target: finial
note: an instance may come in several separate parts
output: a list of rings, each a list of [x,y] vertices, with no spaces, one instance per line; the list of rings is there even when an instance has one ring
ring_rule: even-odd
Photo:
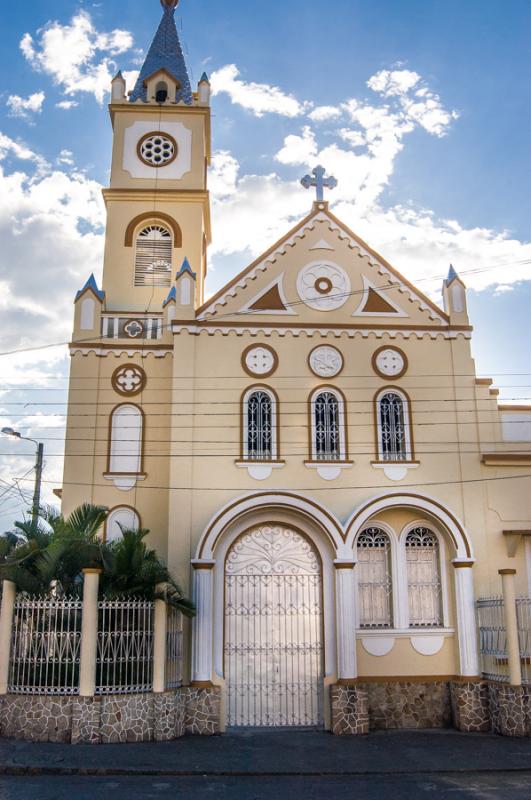
[[[174,10],[176,9],[178,5],[180,0],[160,0],[161,4],[165,9]]]
[[[324,167],[318,166],[312,170],[313,179],[311,175],[304,176],[301,180],[302,186],[307,189],[314,187],[316,190],[316,198],[317,202],[322,202],[324,199],[324,188],[332,189],[337,186],[337,181],[335,177],[331,176],[327,178],[324,177],[326,171]]]

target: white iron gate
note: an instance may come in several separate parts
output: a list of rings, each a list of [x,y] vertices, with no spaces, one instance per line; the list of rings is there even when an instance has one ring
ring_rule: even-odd
[[[320,561],[314,549],[304,537],[297,532],[279,525],[254,528],[235,543],[227,557],[225,581],[225,674],[227,689],[227,725],[240,727],[315,726],[322,724],[322,582]]]

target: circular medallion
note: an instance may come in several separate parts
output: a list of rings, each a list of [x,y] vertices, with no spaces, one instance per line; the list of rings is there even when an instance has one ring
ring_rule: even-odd
[[[271,348],[266,345],[252,345],[246,349],[242,355],[241,361],[243,369],[250,375],[256,376],[267,377],[273,373],[277,369],[278,363],[278,358],[276,352]]]
[[[313,349],[310,354],[308,362],[311,370],[316,376],[327,378],[335,377],[342,371],[344,364],[343,355],[334,347],[326,345],[322,345]]]
[[[399,378],[403,376],[407,370],[408,366],[407,356],[398,348],[385,346],[376,351],[373,355],[372,362],[373,368],[378,375],[385,378]]]
[[[339,308],[345,304],[348,299],[351,289],[350,279],[345,271],[337,265],[330,262],[313,262],[302,269],[299,273],[297,280],[297,289],[299,296],[304,303],[311,308],[322,311],[331,311]]]
[[[138,144],[137,152],[140,160],[148,166],[157,167],[165,166],[174,161],[178,153],[178,145],[174,138],[168,134],[157,132],[151,132],[142,137]]]
[[[143,369],[133,364],[127,364],[119,367],[114,371],[111,381],[113,387],[116,392],[124,396],[133,396],[142,392],[146,385],[147,381],[147,377]]]
[[[137,338],[144,333],[144,326],[140,321],[136,320],[129,320],[124,326],[124,331],[129,338]]]

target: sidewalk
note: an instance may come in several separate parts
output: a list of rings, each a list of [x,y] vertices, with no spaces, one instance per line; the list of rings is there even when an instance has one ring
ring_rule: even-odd
[[[366,737],[335,737],[325,732],[297,731],[268,732],[261,730],[225,734],[219,737],[188,737],[175,742],[96,746],[40,744],[0,740],[0,775],[147,776],[316,776],[415,775],[429,773],[465,773],[528,772],[531,779],[531,738],[508,738],[485,734],[462,734],[452,730],[408,731],[385,731],[373,733]]]

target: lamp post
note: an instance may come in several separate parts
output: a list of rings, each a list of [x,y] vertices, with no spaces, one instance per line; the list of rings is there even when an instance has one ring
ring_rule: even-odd
[[[24,437],[21,433],[9,427],[4,427],[1,431],[2,434],[13,437],[19,440],[29,441],[35,444],[37,448],[36,453],[35,474],[35,483],[33,499],[32,516],[33,523],[37,521],[39,512],[43,462],[44,447],[43,443],[28,437]]]

